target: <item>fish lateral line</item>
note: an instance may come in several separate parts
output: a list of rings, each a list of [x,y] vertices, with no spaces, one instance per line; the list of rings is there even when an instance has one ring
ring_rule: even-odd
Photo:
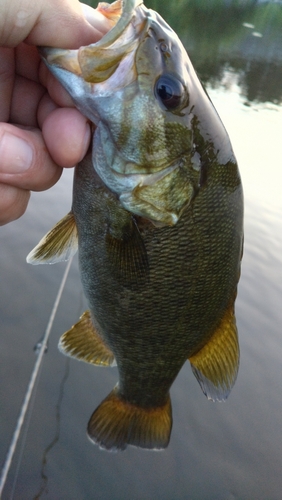
[[[52,229],[28,257],[30,263],[51,263],[66,259],[78,246],[77,227],[79,234],[79,258],[82,284],[90,306],[74,326],[61,337],[59,348],[66,355],[98,366],[113,366],[117,358],[120,382],[91,415],[88,425],[88,435],[91,441],[110,451],[124,450],[128,445],[154,450],[167,448],[173,423],[169,389],[185,360],[189,359],[193,373],[207,399],[224,402],[235,382],[239,364],[239,348],[234,308],[234,291],[237,287],[241,253],[243,200],[237,165],[227,133],[200,82],[178,37],[156,12],[148,11],[141,0],[118,0],[112,4],[100,4],[98,10],[110,20],[113,28],[96,43],[73,51],[51,48],[42,49],[41,53],[48,68],[71,95],[76,106],[94,124],[92,157],[88,155],[76,166],[73,193],[73,210]]]

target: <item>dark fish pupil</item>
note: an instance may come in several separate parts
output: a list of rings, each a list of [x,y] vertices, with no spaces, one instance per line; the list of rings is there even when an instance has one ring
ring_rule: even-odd
[[[180,81],[175,78],[174,76],[170,75],[161,75],[157,81],[155,87],[155,91],[156,95],[167,109],[170,110],[176,109],[181,103],[184,91],[183,87]]]
[[[157,92],[160,98],[164,101],[171,99],[173,95],[173,93],[172,89],[168,85],[162,84],[157,88]]]

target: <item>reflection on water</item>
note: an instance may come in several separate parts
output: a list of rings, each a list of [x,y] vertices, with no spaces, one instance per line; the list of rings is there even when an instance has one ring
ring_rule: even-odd
[[[229,500],[233,499],[280,500],[282,481],[281,477],[282,445],[280,438],[282,401],[280,382],[282,351],[281,343],[282,247],[281,151],[280,136],[282,112],[281,101],[281,61],[277,49],[281,41],[281,3],[226,1],[180,1],[176,3],[151,1],[175,28],[189,48],[191,59],[206,82],[211,96],[230,134],[240,166],[245,192],[245,250],[236,308],[241,350],[241,363],[238,379],[226,404],[212,404],[202,395],[187,363],[181,371],[171,391],[174,414],[174,424],[170,446],[165,452],[155,453],[130,448],[124,453],[109,455],[88,443],[85,431],[86,423],[94,408],[112,388],[117,378],[116,369],[97,368],[70,360],[67,381],[65,358],[56,350],[60,334],[76,321],[85,304],[81,305],[81,289],[77,265],[74,261],[56,318],[43,366],[14,493],[14,499],[27,500],[37,497],[62,500],[93,499],[135,500],[156,499]],[[42,338],[64,270],[64,265],[33,267],[25,264],[25,256],[44,233],[69,210],[71,195],[71,173],[67,171],[56,187],[48,192],[34,195],[27,213],[22,219],[0,229],[1,253],[0,258],[1,278],[0,423],[0,460],[4,459],[35,359],[34,345]],[[19,450],[12,465],[3,500],[9,500],[17,467]],[[254,32],[262,33],[263,37],[253,36]]]
[[[202,0],[184,0],[176,2],[164,2],[160,0],[150,0],[147,5],[162,13],[177,33],[186,47],[191,59],[203,82],[214,86],[218,85],[227,69],[236,73],[240,81],[240,90],[249,101],[269,101],[277,103],[282,102],[282,53],[281,49],[282,43],[282,2],[273,2],[250,0],[231,0],[227,1],[217,0],[210,1]]]

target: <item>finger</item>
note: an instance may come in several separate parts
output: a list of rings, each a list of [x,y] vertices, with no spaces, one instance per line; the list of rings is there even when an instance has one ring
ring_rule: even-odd
[[[68,93],[58,81],[51,73],[42,61],[39,68],[39,80],[42,85],[47,89],[50,96],[57,105],[67,107],[75,107],[72,99]]]
[[[30,196],[30,192],[26,190],[19,189],[15,187],[3,184],[0,183],[0,225],[6,224],[22,216],[26,209]]]
[[[18,2],[7,0],[1,0],[0,7],[0,44],[9,47],[14,47],[24,40],[31,44],[35,45],[56,46],[64,48],[77,48],[82,45],[90,44],[101,38],[101,33],[97,27],[93,27],[84,17],[81,6],[78,0],[38,0],[34,3],[29,0],[22,0]]]
[[[9,121],[12,123],[16,123],[20,125],[27,125],[31,127],[37,127],[37,111],[38,105],[45,91],[44,87],[37,83],[21,76],[16,76],[14,83],[13,96],[10,108],[10,117]]]
[[[90,144],[91,134],[90,126],[87,119],[77,110],[72,108],[58,108],[50,113],[45,120],[42,127],[42,131],[45,142],[50,153],[55,162],[64,167],[71,167],[83,159],[86,153]]]
[[[14,126],[10,124],[0,123],[0,183],[6,184],[26,190],[40,191],[48,188],[55,184],[60,177],[62,170],[54,161],[48,152],[41,133],[37,130],[29,130]]]
[[[90,24],[98,30],[104,35],[106,33],[111,29],[112,25],[108,18],[102,14],[102,13],[88,5],[81,2],[81,6],[82,10],[84,16]]]
[[[42,98],[39,104],[37,112],[37,119],[39,128],[42,130],[43,124],[49,114],[53,111],[58,108],[58,107],[50,97],[48,93],[45,93]]]
[[[41,58],[38,51],[37,47],[24,43],[20,43],[15,49],[15,68],[16,74],[24,77],[36,82],[39,82],[38,76],[39,66],[41,62]]]
[[[10,112],[10,104],[12,96],[14,80],[15,64],[14,57],[14,53],[13,49],[5,48],[0,48],[0,58],[1,62],[0,69],[0,121],[8,121]]]

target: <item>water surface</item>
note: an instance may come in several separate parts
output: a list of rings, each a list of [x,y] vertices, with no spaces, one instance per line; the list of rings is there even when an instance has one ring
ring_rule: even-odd
[[[76,258],[73,263],[54,324],[32,406],[8,478],[3,499],[29,500],[33,498],[63,499],[166,500],[234,500],[280,500],[282,487],[281,465],[282,461],[281,425],[282,403],[281,379],[282,353],[281,331],[282,317],[282,251],[281,142],[282,102],[281,38],[282,2],[196,1],[180,1],[172,3],[150,2],[174,27],[186,45],[194,65],[205,82],[209,93],[230,135],[239,164],[245,192],[245,248],[236,309],[241,351],[241,361],[238,379],[226,403],[213,404],[205,399],[191,371],[189,363],[185,364],[171,390],[174,424],[169,448],[163,452],[150,452],[129,447],[124,453],[113,454],[102,451],[87,440],[85,429],[91,413],[117,382],[117,370],[98,368],[66,358],[57,351],[57,343],[61,334],[73,324],[86,307],[80,283]],[[59,183],[47,193],[33,194],[27,213],[19,220],[0,229],[1,252],[0,259],[1,278],[0,301],[1,333],[0,368],[0,461],[4,461],[22,401],[36,357],[33,349],[44,333],[64,270],[65,264],[32,267],[25,263],[25,256],[45,232],[70,209],[72,174],[66,171]]]

